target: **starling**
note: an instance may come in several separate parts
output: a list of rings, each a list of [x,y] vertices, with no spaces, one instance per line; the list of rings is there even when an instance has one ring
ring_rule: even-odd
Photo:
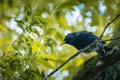
[[[78,31],[80,32],[76,32],[70,33],[65,36],[64,42],[63,45],[65,43],[73,46],[78,49],[78,50],[83,49],[95,40],[99,38],[100,37],[98,37],[91,32],[85,31]],[[105,46],[105,41],[103,40],[101,40],[102,46],[103,44],[104,50],[103,48],[99,48],[97,51],[99,55],[104,56],[106,51],[110,51],[108,50],[112,49]],[[84,52],[88,53],[90,52],[86,51]]]

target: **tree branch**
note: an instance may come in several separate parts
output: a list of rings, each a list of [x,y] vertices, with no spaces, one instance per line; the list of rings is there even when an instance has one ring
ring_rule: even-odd
[[[19,40],[22,35],[24,32],[23,30],[22,33],[16,38],[18,39],[15,39],[13,43],[12,42],[11,46],[15,46],[13,45],[15,44],[17,40]]]
[[[99,38],[101,39],[102,38],[104,33],[109,25],[115,21],[120,15],[120,14],[118,15],[111,21],[106,25],[102,33]]]
[[[88,64],[90,65],[85,66],[86,64],[82,67],[84,67],[83,70],[81,68],[73,78],[72,80],[96,80],[97,76],[104,70],[109,66],[113,65],[114,64],[118,61],[120,60],[120,52],[119,54],[120,50],[120,45],[119,48],[114,47],[111,52],[110,50],[108,53],[108,55],[98,59],[97,61],[93,60],[95,61],[91,60],[93,61],[89,60],[87,64]],[[92,64],[89,64],[90,63],[92,62]]]
[[[46,80],[52,75],[56,72],[67,63],[74,58],[80,54],[81,52],[78,51],[77,53],[72,56],[68,59],[56,69],[52,72],[46,77],[45,78],[44,80]]]

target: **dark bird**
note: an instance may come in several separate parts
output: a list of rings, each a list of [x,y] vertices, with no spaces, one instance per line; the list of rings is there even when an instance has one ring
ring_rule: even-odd
[[[78,49],[78,50],[83,49],[95,40],[99,38],[100,37],[98,37],[91,32],[85,31],[79,31],[81,32],[76,32],[70,33],[65,36],[64,43],[62,44],[66,44],[65,43],[73,46]],[[104,48],[100,48],[96,51],[102,56],[104,56],[106,51],[110,51],[108,50],[112,49],[105,46],[105,41],[103,40],[101,40],[101,42]],[[89,53],[89,51],[84,51],[87,53]]]

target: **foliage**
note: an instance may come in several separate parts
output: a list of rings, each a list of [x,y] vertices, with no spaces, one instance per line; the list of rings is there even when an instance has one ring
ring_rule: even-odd
[[[86,29],[86,30],[94,32],[98,37],[104,28],[104,26],[120,12],[120,4],[119,0],[104,0],[98,1],[100,0],[95,0],[91,2],[91,0],[85,0],[87,1],[81,0],[34,0],[36,1],[30,0],[0,0],[0,53],[0,73],[2,76],[4,80],[15,80],[13,79],[20,80],[42,80],[44,76],[48,74],[48,72],[55,69],[74,53],[76,52],[76,49],[69,45],[59,46],[59,45],[63,40],[66,33],[73,31],[78,31]],[[58,73],[60,74],[54,74],[52,79],[56,79],[60,77],[62,79],[60,76],[64,77],[68,76],[62,76],[64,71],[68,70],[69,74],[70,75],[72,76],[77,69],[79,67],[88,59],[91,57],[96,55],[94,51],[93,53],[86,55],[87,54],[82,54],[72,61],[64,66]],[[112,35],[112,31],[116,28],[111,26],[113,26],[118,25],[118,21],[117,21],[109,27],[104,38],[105,39],[109,39]],[[75,13],[78,13],[77,16],[76,18]],[[70,77],[69,78],[66,79],[70,79]]]

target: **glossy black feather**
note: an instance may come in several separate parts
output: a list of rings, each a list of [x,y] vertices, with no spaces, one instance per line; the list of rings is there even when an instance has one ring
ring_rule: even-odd
[[[65,36],[64,42],[73,46],[79,50],[84,48],[90,44],[91,43],[98,38],[98,37],[91,32],[85,31],[79,31],[81,32],[77,32],[69,33],[69,34]],[[103,50],[99,50],[97,51],[102,57],[104,55],[104,51]],[[106,42],[102,40],[102,44],[104,45],[105,43]],[[106,47],[105,45],[105,49],[109,49]]]

